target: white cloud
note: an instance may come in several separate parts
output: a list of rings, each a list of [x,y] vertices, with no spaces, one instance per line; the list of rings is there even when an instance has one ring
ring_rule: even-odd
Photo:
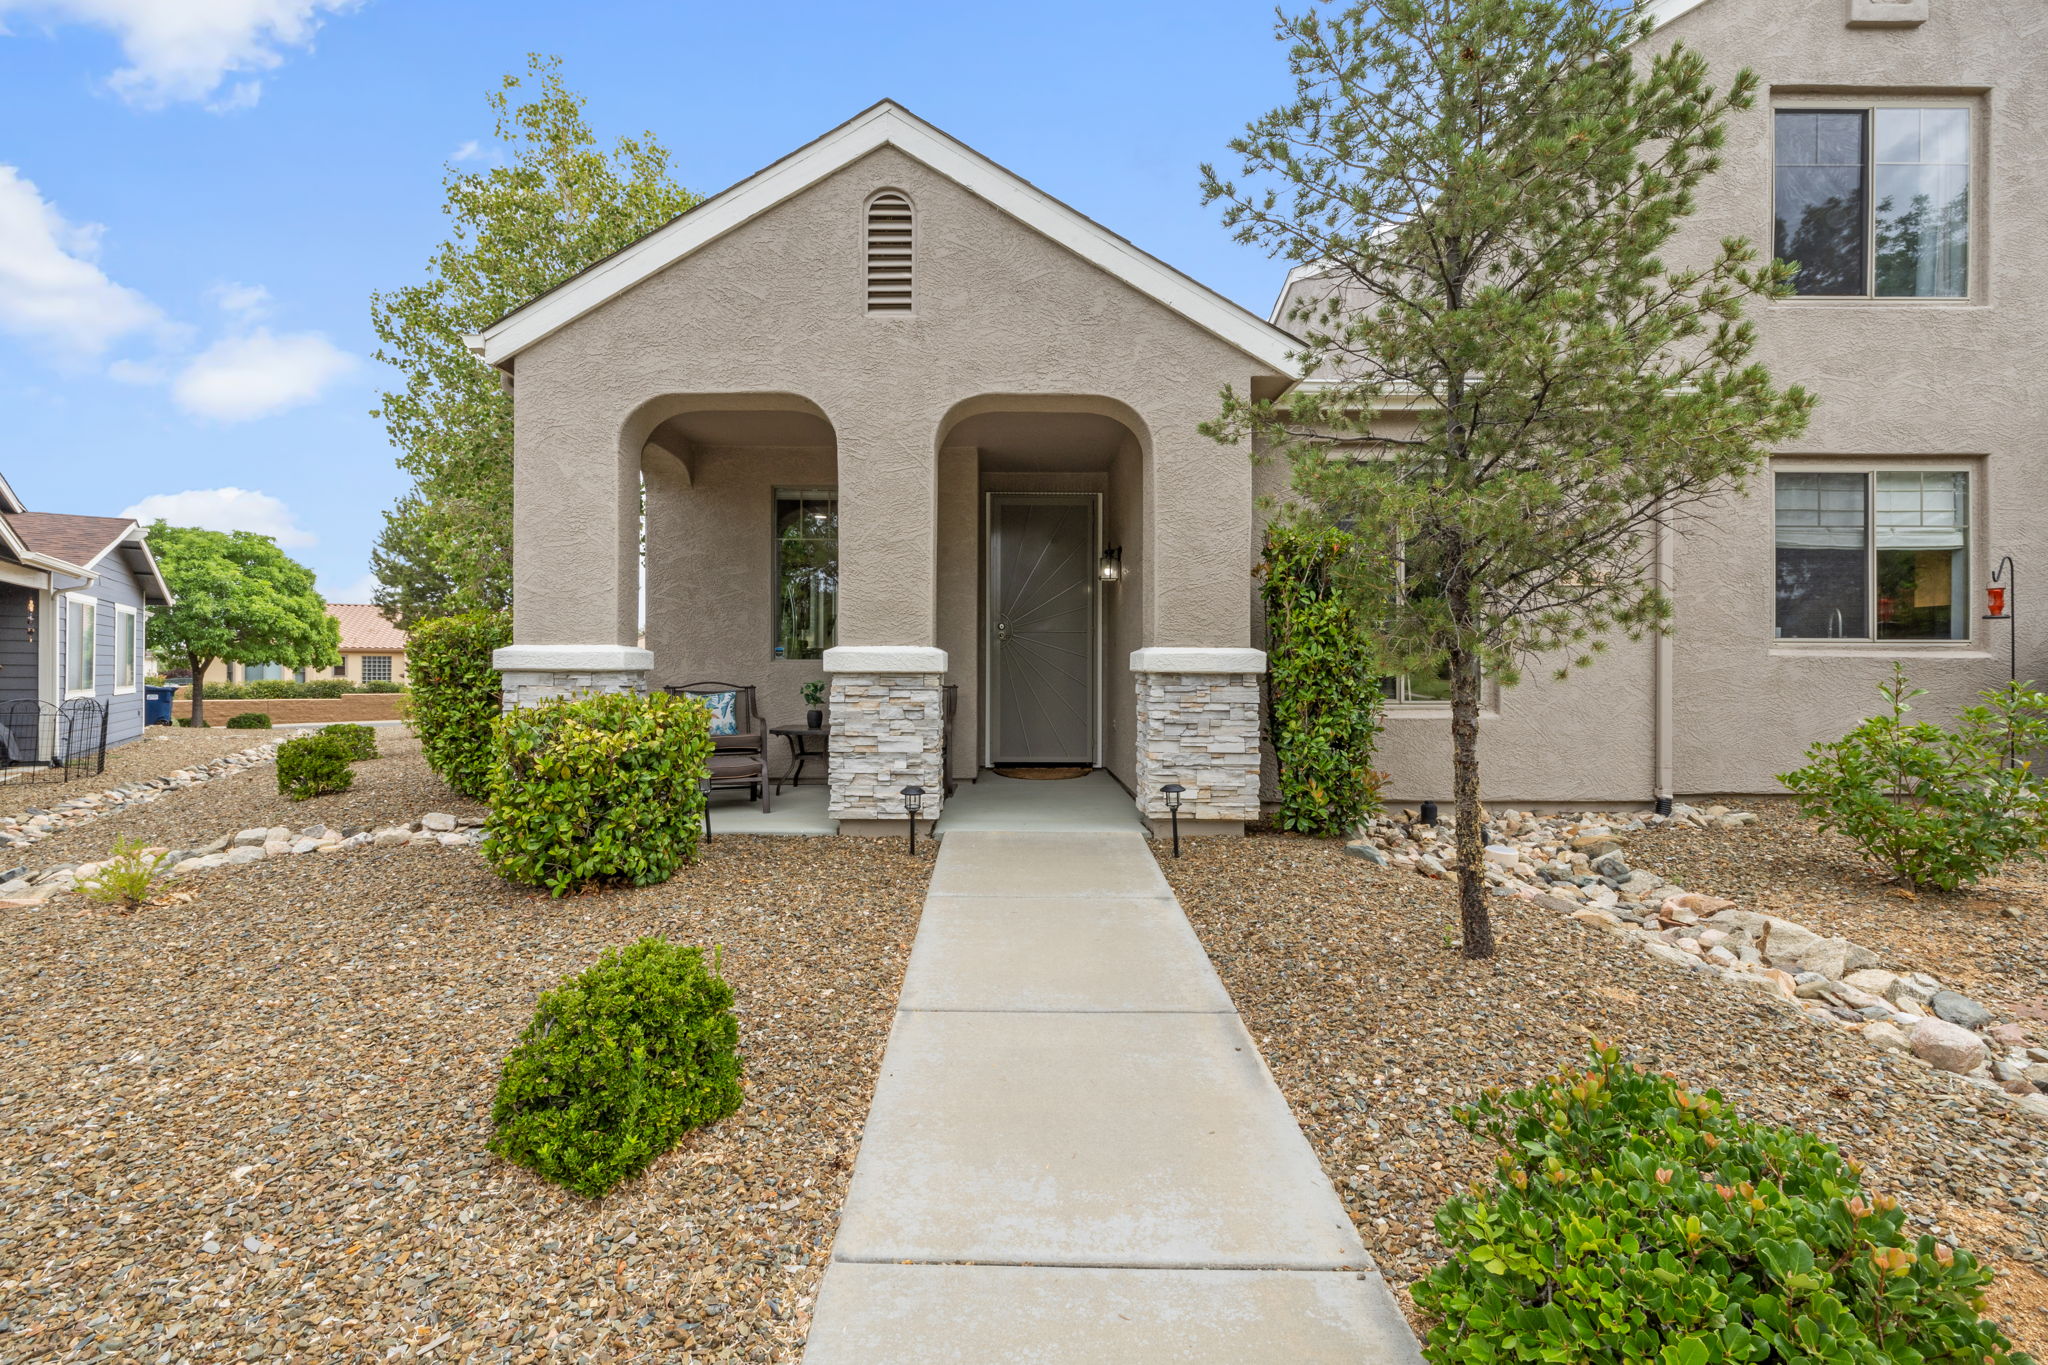
[[[172,383],[172,395],[178,406],[189,414],[233,423],[268,416],[317,400],[329,385],[356,367],[356,360],[316,332],[276,334],[260,326],[247,333],[220,339],[185,366]]]
[[[381,585],[374,573],[365,573],[352,582],[343,582],[325,577],[321,578],[317,586],[322,597],[329,602],[352,604],[365,604],[373,602],[375,593]]]
[[[148,523],[161,518],[170,524],[220,531],[249,531],[272,537],[281,548],[302,548],[316,543],[316,537],[299,527],[291,511],[283,501],[262,492],[231,487],[150,495],[118,514]]]
[[[207,292],[222,311],[241,319],[253,320],[269,314],[272,297],[265,286],[222,281]]]
[[[34,341],[49,343],[75,356],[96,355],[120,338],[161,323],[161,314],[142,294],[112,281],[96,263],[102,227],[69,223],[14,166],[0,165],[0,329]]]
[[[249,74],[272,71],[283,63],[286,50],[309,48],[324,16],[354,9],[359,0],[0,0],[0,19],[12,13],[42,19],[52,24],[75,23],[106,30],[117,37],[127,64],[111,75],[108,85],[130,103],[153,109],[175,102],[199,102],[218,113],[250,107],[261,97],[261,80]]]

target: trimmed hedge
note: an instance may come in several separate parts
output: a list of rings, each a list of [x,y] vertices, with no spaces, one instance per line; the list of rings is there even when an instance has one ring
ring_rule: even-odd
[[[393,681],[374,680],[357,684],[355,690],[360,693],[391,694],[401,693],[406,690],[403,684]]]
[[[1499,1184],[1451,1199],[1435,1218],[1449,1261],[1411,1289],[1415,1304],[1437,1318],[1424,1352],[1432,1362],[1658,1362],[1662,1365],[1808,1361],[1863,1365],[1915,1362],[1991,1365],[2025,1362],[1995,1322],[1980,1316],[1993,1274],[1968,1253],[1904,1230],[1905,1213],[1891,1196],[1864,1192],[1860,1168],[1818,1137],[1744,1120],[1713,1091],[1693,1095],[1671,1078],[1624,1064],[1617,1049],[1597,1048],[1593,1068],[1505,1095],[1495,1091],[1458,1114],[1470,1132],[1499,1148]]]
[[[376,731],[369,725],[349,723],[326,725],[320,732],[344,750],[352,761],[376,759],[380,756],[376,741]]]
[[[272,719],[267,713],[255,712],[243,712],[230,716],[224,723],[223,728],[258,729],[272,729]]]
[[[291,800],[298,801],[349,790],[354,780],[350,742],[331,737],[325,729],[287,741],[279,746],[276,758],[278,791]]]
[[[222,683],[208,683],[205,689],[205,700],[273,700],[336,699],[356,692],[387,689],[368,684],[359,687],[345,679],[323,678],[301,683],[287,679],[261,680],[242,684]],[[190,699],[192,694],[191,684],[184,684],[175,695],[180,699]],[[403,690],[392,684],[388,690]]]
[[[642,1171],[690,1129],[734,1113],[743,1099],[732,990],[698,949],[651,937],[622,949],[608,950],[594,966],[540,997],[534,1017],[505,1063],[493,1108],[492,1151],[578,1193],[597,1199]]]
[[[561,895],[594,881],[645,885],[665,881],[696,855],[704,800],[702,787],[712,746],[707,707],[694,698],[616,693],[554,699],[508,711],[495,721],[496,754],[483,850],[501,875]]]
[[[475,800],[487,799],[491,793],[494,744],[492,727],[502,706],[500,675],[490,662],[494,651],[511,643],[511,620],[502,614],[476,613],[434,619],[413,629],[408,638],[409,717],[429,766],[454,790]]]

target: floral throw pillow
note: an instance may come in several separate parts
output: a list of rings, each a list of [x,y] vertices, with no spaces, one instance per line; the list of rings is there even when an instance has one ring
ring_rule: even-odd
[[[733,735],[739,733],[736,711],[737,691],[722,691],[697,694],[710,710],[709,733],[714,736]]]

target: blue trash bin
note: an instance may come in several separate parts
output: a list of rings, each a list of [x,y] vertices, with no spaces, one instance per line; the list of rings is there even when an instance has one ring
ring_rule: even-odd
[[[145,725],[171,725],[173,720],[173,702],[177,689],[176,685],[145,685]]]

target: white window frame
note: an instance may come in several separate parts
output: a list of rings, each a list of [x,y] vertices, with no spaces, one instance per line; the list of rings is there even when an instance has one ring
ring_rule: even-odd
[[[97,598],[80,594],[63,594],[65,695],[67,700],[97,696],[98,665],[96,633],[99,603]],[[73,687],[72,682],[79,660],[79,641],[81,634],[91,642],[88,681],[84,687]],[[74,606],[83,608],[82,621],[74,620],[72,610]]]
[[[1987,538],[1984,465],[1979,459],[1948,457],[1866,457],[1851,459],[1780,459],[1769,465],[1770,562],[1766,580],[1766,616],[1773,653],[1796,654],[1842,650],[1853,653],[1936,652],[1966,652],[1979,649],[1977,624]],[[1776,475],[1780,473],[1814,473],[1862,475],[1873,494],[1878,473],[1959,473],[1965,475],[1965,584],[1963,600],[1956,609],[1965,613],[1966,631],[1961,637],[1945,639],[1880,638],[1870,634],[1835,637],[1778,636],[1776,586],[1777,518]],[[1866,625],[1874,622],[1877,609],[1877,550],[1874,531],[1875,497],[1866,498]]]
[[[1779,303],[1805,307],[1841,305],[1927,307],[1970,305],[1979,302],[1988,236],[1986,224],[1987,103],[1979,96],[1867,92],[1845,96],[1783,95],[1772,100],[1768,130],[1771,172],[1768,180],[1763,230],[1760,242],[1776,243],[1777,201],[1776,115],[1781,112],[1860,113],[1865,116],[1864,213],[1864,291],[1856,294],[1793,294]],[[1930,109],[1935,108],[1962,109],[1969,114],[1969,167],[1967,253],[1962,295],[1883,295],[1876,293],[1876,219],[1873,184],[1875,161],[1875,113],[1881,109]]]
[[[141,620],[139,611],[133,606],[115,603],[114,680],[114,695],[132,695],[139,690],[141,678]],[[123,625],[129,632],[127,646],[124,651],[122,640]],[[128,679],[126,684],[121,683],[125,668]]]

